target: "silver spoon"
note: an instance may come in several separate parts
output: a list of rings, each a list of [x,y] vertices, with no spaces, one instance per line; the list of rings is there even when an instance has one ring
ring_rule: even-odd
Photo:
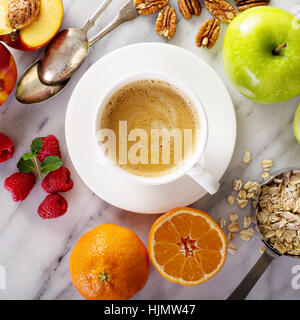
[[[48,99],[54,96],[64,89],[67,84],[68,84],[69,80],[62,84],[55,86],[47,86],[40,82],[38,75],[38,61],[28,68],[23,75],[20,80],[15,93],[16,98],[20,103],[27,104],[38,103]]]
[[[274,259],[280,256],[286,256],[300,259],[300,256],[285,254],[283,255],[272,247],[268,242],[264,240],[264,239],[260,232],[261,239],[266,246],[264,253],[242,281],[239,285],[229,297],[228,300],[241,300],[245,299],[252,289],[256,283]],[[293,168],[287,169],[276,171],[271,178],[265,182],[260,185],[262,186],[268,184],[273,181],[273,179],[284,173],[289,171],[298,170],[297,168]]]
[[[94,25],[96,20],[112,0],[106,0],[100,8],[95,17],[88,21],[83,29],[66,29],[56,35],[56,36],[47,47],[39,65],[39,75],[40,79],[44,84],[53,85],[61,84],[71,77],[74,72],[80,67],[88,55],[90,47],[94,45],[99,39],[99,35],[89,41],[87,35],[88,30]],[[138,14],[132,0],[128,3],[121,9],[120,14],[116,19],[113,25],[109,27],[109,31],[110,31],[122,22],[130,20],[138,16]]]
[[[46,85],[41,82],[39,78],[38,71],[41,61],[37,61],[25,71],[18,84],[15,94],[16,99],[21,103],[28,104],[32,104],[44,101],[54,96],[63,90],[70,79],[70,77],[56,85]],[[118,14],[109,25],[100,31],[99,34],[92,38],[90,41],[86,40],[90,47],[97,43],[101,39],[117,27],[123,23],[134,19],[139,15],[134,5],[132,0],[129,0],[120,10]],[[87,56],[88,52],[88,47],[84,54],[82,49],[77,51],[74,67],[72,63],[67,69],[70,70],[63,73],[65,75],[71,71],[71,75],[79,68]],[[87,22],[86,26],[93,25],[97,19],[112,0],[106,0],[104,4],[100,7],[94,17]],[[66,54],[63,58],[68,60],[72,56],[72,52]],[[75,46],[79,49],[78,42],[78,38],[77,36]],[[71,32],[77,29],[66,29],[67,33]],[[74,59],[70,59],[70,61],[74,61]],[[84,60],[77,59],[78,57]],[[58,62],[59,65],[62,65]]]
[[[101,5],[93,17],[87,21],[86,25],[81,29],[69,28],[61,31],[53,38],[47,47],[39,64],[38,72],[41,81],[47,85],[55,85],[60,84],[70,78],[73,73],[80,67],[88,55],[89,51],[89,43],[87,35],[88,31],[93,27],[96,21],[105,10],[111,2],[113,0],[105,0]]]

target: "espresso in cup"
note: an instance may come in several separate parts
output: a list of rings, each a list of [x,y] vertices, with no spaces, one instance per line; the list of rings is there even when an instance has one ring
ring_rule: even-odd
[[[107,99],[99,119],[99,129],[103,138],[101,143],[107,148],[106,153],[119,167],[128,172],[135,175],[148,178],[155,178],[164,176],[174,172],[183,165],[195,152],[199,138],[200,126],[199,114],[191,99],[181,90],[168,82],[156,79],[152,80],[147,79],[130,82],[122,86]]]

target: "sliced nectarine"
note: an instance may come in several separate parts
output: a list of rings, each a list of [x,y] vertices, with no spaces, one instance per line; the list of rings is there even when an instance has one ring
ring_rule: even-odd
[[[10,46],[16,49],[27,51],[33,51],[38,49],[49,43],[54,36],[57,32],[61,25],[63,17],[63,5],[62,0],[41,0],[40,5],[40,10],[39,14],[35,20],[28,26],[20,30],[14,31],[13,33],[2,35],[0,35],[0,41],[4,42]],[[8,1],[6,0],[0,0],[1,1]]]
[[[20,34],[22,41],[30,47],[35,48],[45,44],[55,35],[60,27],[62,21],[63,15],[63,5],[61,0],[42,0],[41,2],[40,15],[38,19],[29,26],[23,29]]]
[[[13,32],[13,28],[10,25],[8,18],[8,11],[10,0],[0,0],[0,35],[2,35],[9,34]]]
[[[0,43],[0,107],[5,102],[14,88],[15,85],[17,80],[17,70],[14,58],[8,50],[4,45]]]

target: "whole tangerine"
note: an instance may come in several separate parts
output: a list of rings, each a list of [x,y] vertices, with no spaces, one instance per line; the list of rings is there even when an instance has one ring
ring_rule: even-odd
[[[135,233],[127,228],[112,224],[103,224],[94,228],[82,236],[72,250],[70,257],[69,264],[71,279],[74,286],[85,299],[90,300],[128,300],[144,287],[149,277],[149,261],[146,248],[143,243]]]

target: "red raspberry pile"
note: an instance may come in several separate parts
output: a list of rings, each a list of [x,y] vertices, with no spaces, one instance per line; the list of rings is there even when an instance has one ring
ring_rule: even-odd
[[[66,213],[68,208],[68,202],[57,192],[65,192],[70,191],[73,187],[73,183],[70,172],[67,168],[60,166],[59,168],[53,171],[49,172],[42,182],[42,188],[49,194],[39,206],[38,211],[39,216],[44,219],[48,219],[60,217]],[[4,188],[12,193],[12,199],[17,202],[25,200],[34,186],[36,181],[36,177],[29,167],[29,172],[18,172],[7,178],[4,183]],[[59,144],[59,142],[55,136],[50,135],[46,137],[39,138],[42,142],[42,146],[37,154],[33,154],[32,157],[36,157],[41,163],[43,168],[43,162],[54,156],[61,158],[61,154]],[[14,149],[11,140],[7,137],[2,135],[7,138],[2,138],[0,133],[0,159],[9,158],[13,155]],[[25,167],[25,171],[27,171],[27,167]],[[59,159],[61,166],[61,160]]]

